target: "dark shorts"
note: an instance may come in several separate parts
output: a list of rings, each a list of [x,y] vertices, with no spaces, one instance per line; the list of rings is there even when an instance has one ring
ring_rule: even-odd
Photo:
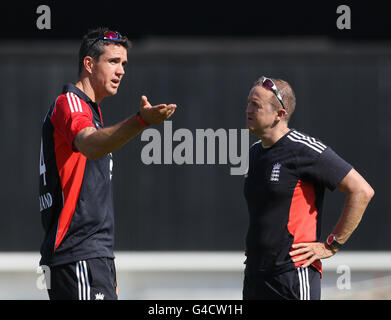
[[[321,293],[320,278],[320,272],[311,266],[306,268],[300,268],[282,273],[277,275],[265,275],[261,273],[257,274],[246,274],[244,279],[243,294],[243,299],[246,300],[320,300]]]
[[[116,287],[116,273],[114,259],[106,258],[93,258],[67,264],[56,266],[50,268],[50,280],[48,292],[50,300],[117,300]]]

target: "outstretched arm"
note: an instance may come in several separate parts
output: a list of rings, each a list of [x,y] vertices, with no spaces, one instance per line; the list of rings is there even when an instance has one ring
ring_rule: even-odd
[[[144,129],[144,127],[137,118],[137,115],[133,115],[118,124],[98,130],[94,127],[87,127],[80,131],[75,138],[73,143],[76,148],[89,159],[93,160],[97,159],[118,149]],[[151,106],[146,97],[142,96],[140,111],[140,116],[143,121],[148,124],[158,124],[169,118],[174,112],[176,108],[176,104],[160,104],[155,106]]]

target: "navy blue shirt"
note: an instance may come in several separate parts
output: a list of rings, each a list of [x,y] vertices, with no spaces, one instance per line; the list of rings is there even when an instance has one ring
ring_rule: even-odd
[[[41,264],[52,266],[98,257],[105,257],[114,258],[113,250],[114,242],[114,214],[112,188],[112,155],[110,154],[96,160],[89,160],[74,147],[73,141],[78,133],[86,127],[94,127],[98,130],[104,127],[99,106],[73,84],[69,84],[64,87],[63,93],[58,97],[45,116],[42,132],[40,164],[39,198],[42,224],[45,232],[45,236],[41,248]]]
[[[248,207],[249,215],[249,227],[246,239],[247,260],[246,273],[264,272],[279,273],[299,267],[308,260],[293,263],[290,253],[292,244],[297,243],[319,241],[321,229],[321,219],[325,188],[334,190],[353,167],[340,157],[331,149],[319,140],[293,129],[269,148],[263,147],[261,142],[256,143],[250,148],[249,157],[249,169],[245,177],[244,192]],[[322,271],[320,259],[312,265],[319,270]]]

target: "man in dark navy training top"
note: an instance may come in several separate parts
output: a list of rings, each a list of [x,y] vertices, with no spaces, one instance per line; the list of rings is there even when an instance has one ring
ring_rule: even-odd
[[[112,152],[118,149],[144,129],[147,125],[160,123],[170,117],[176,109],[175,104],[151,106],[146,97],[142,95],[140,111],[119,123],[109,127],[104,127],[99,105],[102,99],[116,94],[125,71],[129,40],[118,32],[103,28],[98,28],[85,35],[82,41],[79,53],[79,77],[76,84],[67,84],[45,116],[42,133],[40,161],[40,209],[45,235],[41,248],[41,264],[50,267],[50,287],[48,291],[50,299],[117,299],[118,295],[113,251],[114,239],[114,217],[112,187]]]
[[[243,299],[278,299],[315,300],[320,299],[320,282],[322,270],[321,259],[330,257],[336,253],[348,239],[359,223],[366,208],[374,193],[373,189],[355,169],[341,158],[329,147],[320,141],[294,129],[288,128],[288,122],[295,109],[295,93],[286,81],[262,77],[255,83],[248,96],[247,117],[247,126],[250,132],[261,139],[250,148],[249,157],[249,168],[246,174],[244,191],[249,213],[249,227],[246,239],[246,265],[243,292]],[[331,190],[338,189],[346,194],[345,206],[336,227],[324,243],[320,241],[320,231],[323,201],[326,187]]]

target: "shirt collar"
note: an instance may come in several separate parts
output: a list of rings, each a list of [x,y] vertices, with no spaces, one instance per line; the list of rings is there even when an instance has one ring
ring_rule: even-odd
[[[82,91],[73,84],[71,83],[67,83],[63,88],[63,93],[71,92],[76,94],[77,95],[83,100],[88,103],[93,103],[93,101]]]

